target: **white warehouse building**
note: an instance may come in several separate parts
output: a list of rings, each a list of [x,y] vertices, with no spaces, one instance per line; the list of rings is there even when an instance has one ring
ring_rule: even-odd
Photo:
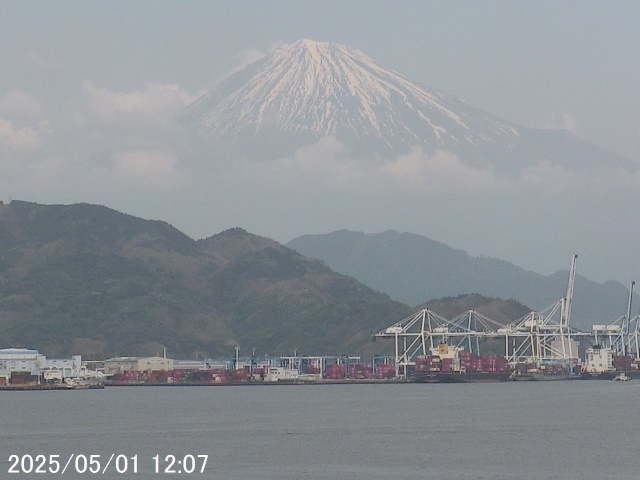
[[[46,357],[35,350],[19,348],[0,349],[0,373],[23,372],[28,372],[33,375],[39,374],[41,369],[46,368]]]
[[[33,375],[39,375],[42,371],[51,370],[56,370],[62,372],[62,377],[73,377],[80,374],[82,367],[81,356],[74,356],[69,359],[48,359],[36,350],[20,348],[9,348],[5,349],[0,349],[0,374],[9,374],[12,372],[28,372]]]

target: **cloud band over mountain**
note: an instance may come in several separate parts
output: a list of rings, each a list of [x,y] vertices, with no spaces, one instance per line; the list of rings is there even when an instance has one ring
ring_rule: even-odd
[[[0,189],[5,200],[11,197],[44,203],[96,202],[143,217],[165,219],[197,239],[236,225],[283,242],[303,234],[347,228],[373,232],[392,229],[423,234],[475,254],[499,257],[543,274],[562,268],[572,253],[581,253],[583,274],[597,281],[633,279],[639,267],[631,240],[640,230],[638,216],[630,216],[620,205],[640,205],[640,174],[635,163],[594,146],[566,131],[531,130],[511,123],[384,69],[359,51],[339,45],[300,41],[259,58],[199,97],[178,85],[148,82],[131,91],[115,91],[93,84],[89,78],[78,87],[77,94],[62,110],[48,111],[32,93],[16,89],[0,96]]]

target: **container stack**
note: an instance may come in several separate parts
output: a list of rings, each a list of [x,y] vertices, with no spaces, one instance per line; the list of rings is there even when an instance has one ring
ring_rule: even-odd
[[[625,355],[621,356],[613,356],[613,364],[615,371],[626,372],[631,370],[633,361],[631,357]]]
[[[376,366],[376,378],[383,379],[389,379],[394,378],[396,374],[395,365],[391,363],[377,363]]]
[[[11,372],[10,384],[14,386],[19,386],[36,385],[39,379],[38,375],[33,375],[29,372],[17,371],[13,371],[15,372]]]
[[[443,361],[439,356],[427,355],[429,356],[420,356],[416,358],[415,365],[415,371],[420,373],[425,372],[438,372],[442,371],[442,367]],[[450,370],[451,363],[448,361],[448,366]]]
[[[309,364],[305,366],[305,374],[312,375],[317,375],[322,373],[321,368]]]
[[[509,366],[507,361],[504,357],[496,355],[487,355],[481,357],[482,365],[482,372],[505,372],[509,371]]]
[[[443,358],[441,361],[441,366],[440,368],[441,372],[450,373],[454,371],[453,366],[454,362],[454,358]]]
[[[344,379],[346,376],[346,369],[344,364],[328,364],[326,367],[326,378],[335,380],[340,379]]]
[[[239,369],[233,370],[231,372],[231,379],[235,382],[247,382],[249,381],[251,376],[250,372],[248,368],[241,368],[243,369]]]
[[[460,366],[462,370],[469,372],[474,369],[474,359],[475,355],[467,351],[462,350],[458,352],[458,357],[460,361]]]
[[[358,379],[368,379],[373,378],[372,367],[366,364],[355,364],[353,365],[349,365],[349,378]]]
[[[177,384],[182,383],[186,383],[190,375],[189,374],[189,370],[180,369],[176,369],[172,371],[173,384]]]

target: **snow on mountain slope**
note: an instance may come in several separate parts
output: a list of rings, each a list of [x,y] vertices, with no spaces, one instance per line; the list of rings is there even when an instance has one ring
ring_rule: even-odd
[[[454,148],[459,145],[512,144],[519,134],[516,126],[472,107],[444,93],[422,87],[396,72],[383,68],[359,50],[342,45],[304,39],[282,47],[224,80],[214,89],[205,93],[190,106],[191,116],[204,131],[219,135],[232,142],[242,141],[246,133],[277,132],[290,136],[301,135],[310,140],[333,135],[347,143],[372,141],[388,153],[402,151],[411,145],[420,145],[430,151],[439,148]]]
[[[544,162],[572,169],[614,167],[636,170],[637,164],[590,144],[567,131],[531,129],[516,125],[437,90],[423,87],[398,73],[384,68],[359,50],[343,45],[303,39],[289,45],[285,45],[228,77],[194,101],[187,109],[187,119],[226,153],[234,150],[257,160],[288,156],[303,146],[312,144],[327,136],[333,136],[345,146],[349,156],[367,158],[387,158],[408,152],[415,145],[428,154],[442,149],[454,154],[469,166],[514,174],[526,167]]]

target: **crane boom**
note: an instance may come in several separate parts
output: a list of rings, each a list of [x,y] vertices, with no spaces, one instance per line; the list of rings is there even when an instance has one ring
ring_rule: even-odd
[[[563,300],[562,310],[561,317],[560,325],[568,328],[570,324],[571,308],[573,297],[574,288],[576,271],[576,266],[578,255],[573,254],[572,263],[571,268],[569,274],[569,278],[568,283],[567,292]]]
[[[631,312],[633,293],[633,289],[636,281],[632,281],[629,288],[628,304],[627,307],[626,315],[624,316],[622,328],[624,355],[629,354],[629,344],[630,340],[629,336],[630,332],[631,316]]]

